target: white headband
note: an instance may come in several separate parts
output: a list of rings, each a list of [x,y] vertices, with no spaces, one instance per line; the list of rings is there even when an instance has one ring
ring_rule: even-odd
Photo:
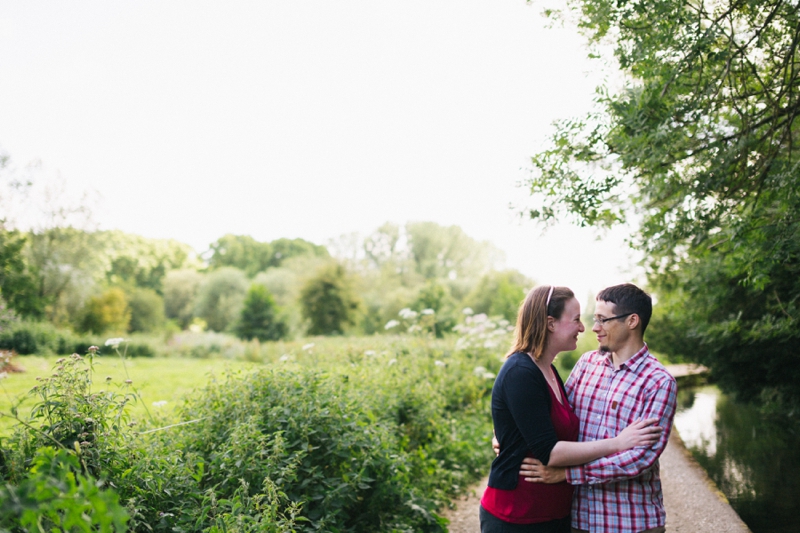
[[[554,290],[554,286],[551,286],[547,297],[546,304],[546,308],[548,307]]]

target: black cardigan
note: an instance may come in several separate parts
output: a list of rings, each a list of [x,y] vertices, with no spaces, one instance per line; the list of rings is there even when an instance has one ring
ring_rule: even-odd
[[[523,459],[529,451],[544,464],[548,464],[551,452],[558,440],[550,415],[551,400],[547,382],[541,371],[527,354],[518,351],[509,357],[500,370],[493,386],[491,406],[495,433],[500,444],[500,455],[493,461],[488,484],[491,487],[504,490],[513,490],[517,487],[519,469]],[[561,386],[561,378],[553,367],[554,372]]]

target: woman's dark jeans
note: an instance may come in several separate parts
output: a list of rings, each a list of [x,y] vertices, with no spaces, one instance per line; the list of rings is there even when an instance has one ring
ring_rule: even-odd
[[[481,506],[480,509],[480,521],[481,533],[570,533],[571,529],[571,517],[539,523],[527,524],[517,524],[506,522],[492,515]]]

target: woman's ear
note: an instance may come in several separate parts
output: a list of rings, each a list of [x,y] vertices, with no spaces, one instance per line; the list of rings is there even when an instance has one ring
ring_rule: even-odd
[[[556,319],[548,315],[547,320],[547,327],[548,331],[553,332],[554,332],[555,328],[554,324]]]

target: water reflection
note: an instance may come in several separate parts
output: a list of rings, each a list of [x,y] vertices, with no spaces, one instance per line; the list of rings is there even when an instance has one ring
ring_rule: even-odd
[[[763,415],[756,407],[739,404],[721,393],[713,386],[680,389],[675,424],[686,445],[726,496],[733,507],[754,533],[795,533],[800,531],[800,441],[795,424],[785,419]]]

